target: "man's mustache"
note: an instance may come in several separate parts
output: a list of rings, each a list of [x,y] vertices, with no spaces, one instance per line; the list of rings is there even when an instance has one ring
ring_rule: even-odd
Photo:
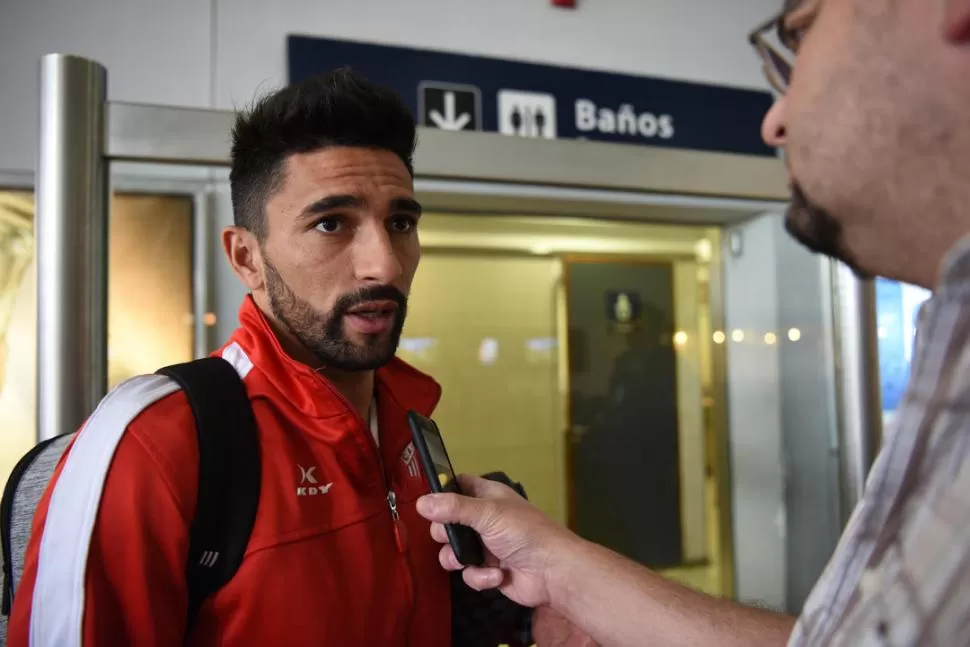
[[[396,287],[389,285],[381,285],[362,288],[352,293],[343,295],[336,302],[333,310],[335,314],[342,315],[351,309],[363,303],[374,301],[394,301],[397,305],[400,316],[405,313],[407,306],[407,297]]]

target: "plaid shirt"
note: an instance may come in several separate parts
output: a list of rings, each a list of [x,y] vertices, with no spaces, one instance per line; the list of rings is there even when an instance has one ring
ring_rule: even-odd
[[[856,507],[836,552],[808,600],[789,643],[791,647],[825,646],[932,645],[955,647],[970,645],[970,241],[964,241],[948,255],[937,290],[920,311],[910,382],[905,397],[868,478],[863,499]]]

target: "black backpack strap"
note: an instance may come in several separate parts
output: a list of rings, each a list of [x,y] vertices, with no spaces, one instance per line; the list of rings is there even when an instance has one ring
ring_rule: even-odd
[[[194,624],[204,600],[230,581],[242,562],[255,520],[260,495],[261,473],[259,442],[255,418],[242,380],[232,365],[217,356],[166,367],[157,371],[178,383],[187,396],[196,420],[199,454],[199,482],[196,512],[191,527],[186,574],[189,594],[187,634]]]

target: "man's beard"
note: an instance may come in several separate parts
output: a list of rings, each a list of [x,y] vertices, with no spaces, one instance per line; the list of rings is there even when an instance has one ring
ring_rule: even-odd
[[[829,212],[811,202],[797,183],[792,184],[792,199],[784,221],[786,231],[796,240],[811,251],[822,254],[844,263],[861,279],[872,278],[856,265],[852,256],[845,248],[841,225]]]
[[[324,368],[334,368],[346,371],[365,371],[377,369],[391,361],[397,350],[406,315],[407,299],[398,289],[388,285],[363,288],[353,293],[341,296],[329,313],[321,313],[291,290],[271,263],[265,260],[267,289],[272,313],[289,330],[292,335],[320,361]],[[397,305],[392,326],[388,332],[365,336],[363,344],[354,343],[343,334],[343,319],[347,311],[363,302],[377,300],[394,301]]]

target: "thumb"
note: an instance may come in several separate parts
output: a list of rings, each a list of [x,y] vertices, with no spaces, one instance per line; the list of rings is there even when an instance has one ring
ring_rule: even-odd
[[[482,500],[451,493],[426,495],[417,501],[417,512],[430,521],[445,524],[457,524],[470,527],[478,531],[484,520],[487,503]]]

